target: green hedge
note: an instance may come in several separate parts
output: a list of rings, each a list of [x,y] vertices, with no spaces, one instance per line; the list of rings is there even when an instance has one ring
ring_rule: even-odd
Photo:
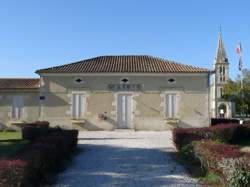
[[[200,128],[177,128],[173,129],[172,133],[173,135],[173,141],[177,149],[179,150],[186,145],[190,144],[193,141],[198,141],[206,139],[207,140],[212,140],[227,143],[232,143],[237,142],[243,140],[250,139],[250,124],[245,125],[231,124],[223,124],[215,126]]]

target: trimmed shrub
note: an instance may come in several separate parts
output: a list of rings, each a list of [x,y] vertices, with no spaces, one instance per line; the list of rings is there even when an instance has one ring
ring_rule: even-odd
[[[235,177],[235,173],[240,172],[242,171],[243,165],[245,170],[249,172],[250,171],[249,162],[250,155],[249,153],[241,152],[239,146],[226,144],[221,144],[208,140],[206,141],[202,141],[199,143],[195,145],[194,149],[195,155],[200,161],[201,165],[205,170],[214,172],[216,173],[222,178],[225,183],[234,183],[242,181],[245,178],[241,176],[238,178]]]
[[[173,130],[173,140],[177,149],[180,150],[179,154],[184,157],[184,159],[190,158],[194,161],[199,161],[203,169],[208,172],[212,172],[217,174],[222,180],[226,184],[230,186],[250,186],[250,153],[244,152],[241,151],[239,146],[236,145],[224,144],[221,143],[240,143],[241,141],[245,142],[245,141],[250,139],[250,124],[243,123],[245,125],[227,124],[219,125],[211,127],[201,128],[191,128],[185,129],[181,128],[177,128]],[[192,142],[195,141],[195,144]]]
[[[3,187],[16,187],[25,186],[26,182],[27,184],[27,177],[25,169],[26,171],[27,162],[23,160],[17,159],[19,160],[1,160],[0,163],[0,186]]]
[[[36,122],[26,124],[23,128],[22,126],[22,133],[23,139],[24,139],[28,140],[32,142],[36,140],[37,138],[48,135],[49,133],[49,122],[45,121],[34,121]]]
[[[179,150],[184,146],[189,144],[193,141],[199,141],[203,139],[208,139],[215,140],[221,142],[228,142],[232,141],[235,136],[235,132],[237,129],[237,125],[233,124],[226,124],[222,125],[210,127],[198,128],[177,128],[173,129],[173,141],[177,149]]]
[[[19,153],[17,157],[21,159],[20,162],[24,162],[26,165],[21,165],[17,161],[14,166],[13,164],[8,164],[9,160],[5,163],[0,163],[0,182],[0,186],[8,187],[21,186],[35,186],[39,182],[45,182],[48,174],[62,168],[66,160],[70,158],[77,146],[78,134],[78,130],[64,130],[56,128],[49,128],[48,133],[34,139],[37,141],[32,142],[29,147]],[[12,184],[10,185],[1,185],[6,183],[1,181],[2,177],[8,179],[7,182]],[[32,129],[40,129],[40,127],[35,127]],[[14,181],[13,183],[9,181]]]
[[[36,121],[31,123],[25,124],[28,126],[40,127],[44,127],[48,128],[49,126],[49,122],[47,121]]]
[[[250,140],[250,124],[246,124],[242,125],[239,125],[238,124],[237,129],[234,135],[233,142],[239,142],[243,141]]]
[[[226,118],[211,118],[211,126],[219,125],[224,124],[231,124],[232,123],[239,124],[239,120],[238,119]]]

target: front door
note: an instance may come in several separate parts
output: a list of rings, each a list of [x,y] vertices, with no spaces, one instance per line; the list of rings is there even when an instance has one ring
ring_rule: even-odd
[[[118,97],[117,111],[118,119],[117,117],[118,123],[118,128],[126,129],[127,128],[131,128],[131,124],[132,108],[132,99],[131,94],[119,94]]]

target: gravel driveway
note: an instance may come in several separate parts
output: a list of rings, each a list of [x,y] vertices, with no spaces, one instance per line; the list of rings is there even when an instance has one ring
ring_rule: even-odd
[[[161,186],[199,186],[196,180],[191,178],[186,172],[181,165],[175,162],[172,156],[175,150],[171,141],[171,131],[157,132],[118,132],[114,131],[110,132],[106,131],[87,132],[80,132],[79,137],[79,147],[81,150],[79,154],[74,158],[71,164],[64,172],[59,175],[56,186],[65,187],[108,187],[115,186],[138,187]]]

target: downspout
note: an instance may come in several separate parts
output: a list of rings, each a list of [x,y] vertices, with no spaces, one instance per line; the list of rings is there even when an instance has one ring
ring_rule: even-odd
[[[210,99],[211,93],[210,95],[211,90],[210,77],[210,73],[211,75],[210,71],[207,75],[207,80],[208,78],[207,82],[208,86],[207,84],[208,88],[208,112],[209,122],[209,126],[211,126],[211,105],[210,107],[211,103],[210,104],[211,100],[211,97]]]

